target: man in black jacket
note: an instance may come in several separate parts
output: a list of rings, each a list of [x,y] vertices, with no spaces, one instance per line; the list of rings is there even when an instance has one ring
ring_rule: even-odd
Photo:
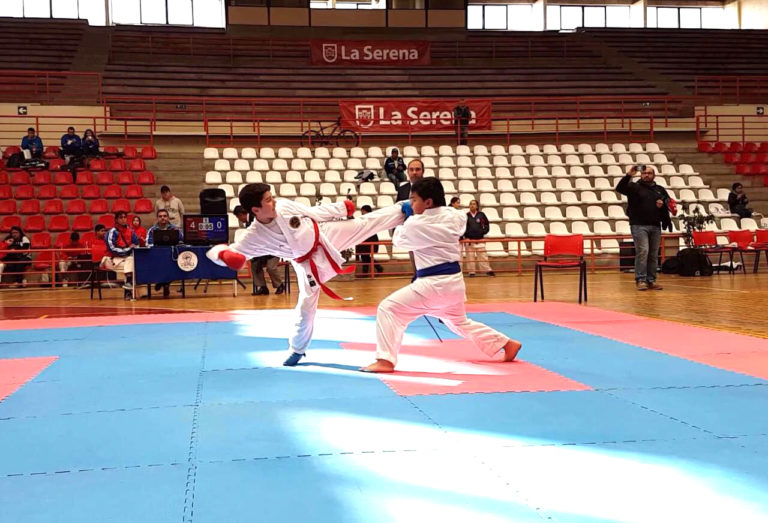
[[[411,185],[424,176],[424,167],[423,162],[419,159],[415,159],[410,161],[407,167],[407,171],[408,181],[401,182],[397,189],[397,196],[396,201],[409,200],[411,189]]]
[[[392,148],[391,152],[391,156],[386,159],[384,166],[384,168],[387,178],[397,187],[401,182],[406,180],[406,174],[405,176],[406,167],[403,159],[399,155],[399,150],[396,148]]]
[[[485,243],[480,241],[472,241],[464,243],[467,269],[470,277],[474,277],[477,271],[484,272],[489,276],[495,276],[488,262]],[[484,213],[479,210],[479,206],[477,200],[471,200],[469,210],[467,214],[467,221],[466,230],[464,236],[465,240],[482,240],[489,231],[489,221]]]
[[[671,229],[671,220],[668,208],[670,199],[665,189],[654,182],[655,172],[650,166],[633,166],[617,184],[616,191],[628,197],[627,213],[629,218],[635,249],[635,275],[637,290],[661,290],[662,286],[656,283],[659,248],[661,240],[661,224]],[[640,181],[636,182],[630,181],[635,173],[640,173]]]
[[[454,115],[454,123],[456,128],[458,144],[461,145],[467,145],[469,124],[471,119],[471,111],[467,105],[466,100],[462,99],[453,111]]]

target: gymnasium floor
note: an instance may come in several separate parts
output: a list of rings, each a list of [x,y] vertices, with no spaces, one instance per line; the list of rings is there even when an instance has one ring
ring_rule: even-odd
[[[518,363],[495,363],[433,320],[442,343],[422,318],[409,328],[397,373],[387,376],[365,375],[355,369],[373,360],[375,303],[404,280],[340,283],[333,287],[359,297],[351,308],[324,300],[312,347],[299,368],[282,368],[293,296],[229,298],[222,289],[200,298],[123,302],[115,290],[99,303],[83,299],[83,291],[0,292],[0,522],[72,521],[325,522],[505,521],[603,522],[768,521],[768,330],[765,326],[768,279],[763,275],[727,276],[695,280],[664,278],[665,292],[636,294],[626,276],[597,274],[590,282],[590,306],[575,305],[573,279],[552,277],[547,303],[530,303],[529,276],[468,280],[470,315],[524,342]],[[744,308],[741,325],[731,319]]]

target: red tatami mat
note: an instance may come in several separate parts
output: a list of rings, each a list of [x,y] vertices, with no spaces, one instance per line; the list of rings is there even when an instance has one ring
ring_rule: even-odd
[[[472,343],[466,340],[444,340],[446,342],[430,341],[420,345],[405,345],[401,348],[396,372],[391,374],[379,374],[380,379],[401,396],[468,393],[568,391],[589,390],[588,386],[525,361],[506,363],[492,360],[476,349]],[[363,351],[369,354],[375,353],[375,346],[371,344],[341,343],[342,347],[347,350]]]
[[[12,359],[0,359],[0,402],[13,393],[24,384],[35,377],[58,358],[56,355],[49,357],[36,357]]]

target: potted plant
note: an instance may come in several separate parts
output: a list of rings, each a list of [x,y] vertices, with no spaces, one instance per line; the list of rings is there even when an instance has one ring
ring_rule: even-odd
[[[706,224],[715,222],[715,216],[711,214],[704,214],[700,212],[698,205],[694,206],[691,213],[687,204],[685,202],[682,206],[683,213],[680,218],[680,224],[686,247],[690,248],[694,248],[693,231],[704,231]]]

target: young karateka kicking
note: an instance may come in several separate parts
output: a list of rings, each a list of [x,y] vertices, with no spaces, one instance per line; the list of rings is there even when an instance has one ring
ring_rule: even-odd
[[[341,299],[324,284],[338,274],[346,274],[354,271],[354,266],[340,268],[344,261],[340,252],[355,246],[374,234],[393,228],[403,223],[405,212],[410,212],[410,204],[398,203],[350,220],[356,206],[349,200],[332,204],[309,207],[286,199],[274,200],[269,184],[247,184],[239,193],[240,202],[255,218],[244,236],[234,244],[214,246],[206,255],[217,264],[240,270],[249,258],[271,255],[290,260],[296,274],[299,291],[298,303],[296,307],[297,319],[289,339],[290,353],[283,365],[295,366],[304,355],[312,337],[314,321],[321,290],[334,299]]]
[[[377,343],[376,362],[359,370],[367,372],[393,372],[397,362],[397,356],[405,330],[410,323],[422,315],[437,317],[453,332],[472,341],[478,348],[491,357],[503,350],[503,361],[513,361],[521,347],[521,343],[481,323],[468,319],[465,310],[465,286],[459,262],[461,255],[459,239],[465,232],[467,215],[446,205],[444,192],[441,184],[436,178],[422,178],[412,185],[410,200],[414,215],[396,229],[392,238],[393,245],[405,250],[413,252],[417,271],[414,281],[408,286],[396,291],[379,304],[377,312]]]

